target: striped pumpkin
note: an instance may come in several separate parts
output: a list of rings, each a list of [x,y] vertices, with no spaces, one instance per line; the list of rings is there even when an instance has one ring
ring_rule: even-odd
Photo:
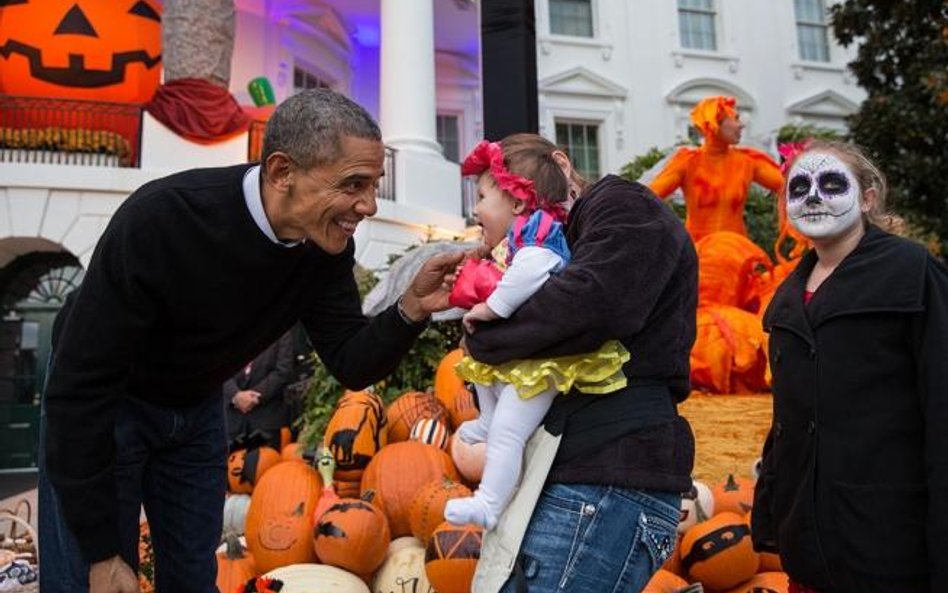
[[[416,421],[412,427],[409,439],[432,445],[444,450],[447,446],[450,434],[448,429],[443,421],[430,418],[421,418]]]

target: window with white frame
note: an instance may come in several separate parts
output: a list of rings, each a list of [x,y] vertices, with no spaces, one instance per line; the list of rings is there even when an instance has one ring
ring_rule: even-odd
[[[794,0],[800,60],[819,62],[830,62],[829,51],[827,17],[824,0]]]
[[[448,160],[456,163],[460,162],[460,132],[459,119],[458,115],[442,114],[436,115],[436,140],[441,145],[444,158]]]
[[[574,167],[581,176],[590,181],[596,181],[600,176],[599,124],[588,122],[556,121],[555,127],[556,133],[556,143],[567,152]]]
[[[299,65],[294,65],[293,78],[293,89],[292,93],[296,94],[302,91],[317,88],[321,88],[332,89],[332,83],[319,75],[309,71]]]
[[[592,0],[549,0],[550,24],[550,30],[552,34],[582,37],[594,37]]]
[[[678,0],[679,29],[681,46],[684,48],[713,51],[717,50],[716,19],[714,0]]]

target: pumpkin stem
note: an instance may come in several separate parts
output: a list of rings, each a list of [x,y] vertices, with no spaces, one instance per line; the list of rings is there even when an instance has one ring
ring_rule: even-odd
[[[317,459],[317,469],[322,479],[324,486],[328,487],[333,484],[333,476],[336,464],[334,457],[328,448],[324,447],[320,447]]]
[[[371,503],[374,498],[376,494],[375,490],[371,489],[367,489],[366,491],[361,494],[360,500],[365,501],[363,502]]]
[[[232,532],[227,532],[224,536],[226,547],[226,555],[229,560],[234,560],[243,559],[245,556],[245,548],[241,543],[238,536]]]
[[[729,473],[727,481],[724,487],[724,491],[735,491],[739,490],[739,487],[735,480],[734,475]]]

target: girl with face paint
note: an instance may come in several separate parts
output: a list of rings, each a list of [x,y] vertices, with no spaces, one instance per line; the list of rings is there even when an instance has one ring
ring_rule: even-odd
[[[764,316],[764,329],[770,333],[769,354],[773,380],[773,423],[763,449],[762,471],[756,487],[752,531],[756,548],[779,553],[795,593],[948,592],[948,376],[943,369],[948,345],[948,270],[921,246],[889,233],[901,220],[883,213],[886,185],[880,172],[857,148],[843,143],[813,143],[790,164],[785,195],[788,220],[814,247],[779,288]]]

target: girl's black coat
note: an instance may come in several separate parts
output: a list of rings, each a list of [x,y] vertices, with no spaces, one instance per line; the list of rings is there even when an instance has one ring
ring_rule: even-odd
[[[755,544],[759,549],[779,550],[784,567],[794,581],[825,593],[948,593],[948,305],[948,272],[923,247],[870,226],[865,236],[804,306],[802,293],[817,258],[811,251],[780,287],[764,316],[764,328],[770,332],[769,356],[773,375],[774,422],[765,444],[762,476],[758,482],[752,519]]]

